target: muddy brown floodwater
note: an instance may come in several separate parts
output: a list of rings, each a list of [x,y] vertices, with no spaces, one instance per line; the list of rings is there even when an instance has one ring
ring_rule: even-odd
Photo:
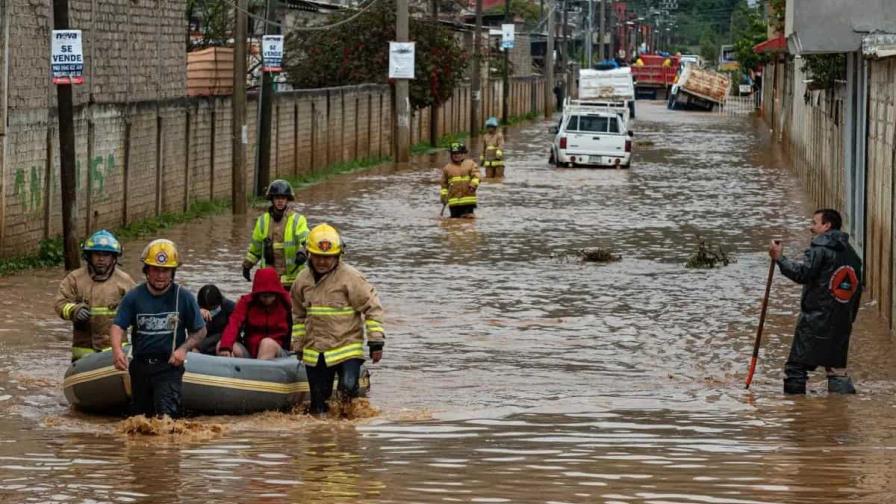
[[[332,222],[345,230],[349,261],[362,269],[379,289],[387,311],[388,342],[383,362],[373,367],[371,403],[379,415],[356,421],[318,421],[278,412],[244,417],[201,417],[174,436],[129,435],[120,421],[70,412],[59,390],[70,343],[67,325],[52,314],[51,301],[62,270],[39,271],[0,279],[0,500],[7,502],[368,502],[695,503],[896,502],[896,409],[893,342],[869,306],[863,309],[854,335],[850,364],[860,395],[829,398],[823,376],[814,374],[807,398],[783,398],[780,380],[798,305],[798,287],[781,278],[775,281],[760,365],[751,392],[742,389],[769,258],[763,251],[769,238],[781,237],[791,255],[807,245],[805,225],[811,209],[798,183],[755,119],[668,111],[661,104],[643,102],[635,126],[640,143],[630,171],[553,169],[546,164],[548,123],[533,124],[508,132],[508,177],[503,183],[484,182],[476,221],[440,221],[435,167],[443,158],[421,159],[413,170],[385,169],[341,177],[300,193],[299,200],[311,223]],[[251,220],[218,215],[162,232],[181,246],[186,263],[177,276],[192,289],[215,281],[233,298],[249,289],[239,270]],[[684,269],[699,235],[734,252],[738,262],[715,270]],[[622,256],[618,263],[581,263],[557,255],[588,247],[602,247]],[[125,267],[136,277],[141,242],[126,243]]]

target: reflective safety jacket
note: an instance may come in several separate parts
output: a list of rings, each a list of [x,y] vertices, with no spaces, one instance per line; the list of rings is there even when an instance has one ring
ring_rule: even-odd
[[[73,321],[73,338],[72,359],[77,360],[89,354],[107,349],[111,346],[109,334],[109,329],[114,320],[117,308],[124,295],[136,285],[132,278],[119,267],[115,267],[109,278],[103,281],[96,281],[91,277],[88,267],[84,266],[68,274],[60,283],[55,302],[55,312],[65,320]],[[90,310],[90,317],[88,321],[80,322],[74,320],[74,316],[82,306]]]
[[[442,170],[441,185],[441,199],[451,207],[466,205],[477,205],[476,191],[480,182],[480,173],[478,167],[475,162],[469,159],[465,159],[459,164],[450,163],[444,166]]]
[[[259,216],[256,222],[244,262],[245,267],[251,267],[258,263],[261,268],[268,266],[274,267],[277,271],[281,282],[287,288],[291,285],[304,265],[296,264],[295,258],[298,251],[304,248],[307,237],[309,231],[306,218],[294,210],[287,208],[279,222],[273,219],[270,210]]]
[[[326,365],[330,367],[349,359],[364,359],[363,346],[365,334],[370,347],[382,347],[384,343],[383,312],[376,290],[360,272],[340,260],[335,269],[318,278],[308,267],[301,272],[292,287],[291,294],[294,326],[292,334],[293,348],[297,351],[301,350],[303,361],[308,365],[315,366],[322,354]]]
[[[483,167],[493,167],[504,166],[503,154],[504,140],[502,133],[496,132],[493,134],[485,133],[482,138],[480,161]]]

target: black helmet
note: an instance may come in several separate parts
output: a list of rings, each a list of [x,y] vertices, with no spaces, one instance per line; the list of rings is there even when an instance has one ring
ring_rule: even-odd
[[[449,149],[450,154],[463,153],[467,153],[467,149],[464,143],[460,142],[454,142],[450,144]]]
[[[272,181],[268,187],[265,195],[267,199],[271,200],[277,196],[285,196],[290,201],[294,201],[294,194],[292,186],[286,180],[280,179]]]

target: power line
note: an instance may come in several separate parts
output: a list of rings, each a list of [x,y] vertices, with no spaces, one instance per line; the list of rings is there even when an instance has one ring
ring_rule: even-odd
[[[353,20],[371,8],[379,0],[371,0],[368,4],[360,10],[351,16],[345,19],[329,25],[314,26],[308,27],[292,27],[289,31],[316,31],[325,30],[337,27],[347,23]],[[246,9],[243,9],[232,0],[226,0],[227,3],[235,9],[245,14],[256,21],[283,29],[287,28],[283,24],[270,20],[252,13]],[[203,0],[203,4],[207,5],[205,0]]]

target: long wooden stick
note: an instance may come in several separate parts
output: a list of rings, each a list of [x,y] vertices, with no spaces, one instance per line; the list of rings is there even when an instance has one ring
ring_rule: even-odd
[[[745,389],[749,389],[756,368],[760,346],[762,333],[765,321],[768,303],[775,267],[775,261],[773,258],[770,263],[765,291],[762,303],[759,323],[757,329],[752,356],[746,381]]]

